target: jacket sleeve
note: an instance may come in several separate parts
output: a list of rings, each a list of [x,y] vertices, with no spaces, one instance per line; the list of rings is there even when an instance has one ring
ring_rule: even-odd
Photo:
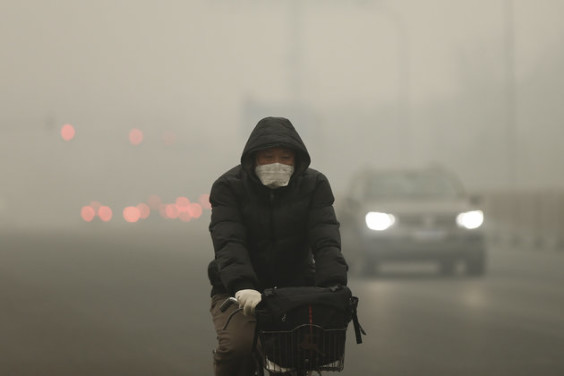
[[[328,286],[336,284],[347,285],[347,273],[348,267],[344,258],[341,252],[341,243],[339,226],[333,206],[334,198],[330,185],[326,177],[320,173],[313,196],[311,206],[308,226],[310,247],[311,246],[315,262],[316,274],[316,285],[321,286]]]
[[[246,231],[236,197],[228,183],[220,179],[213,184],[210,195],[210,201],[212,208],[211,214],[210,231],[214,248],[216,262],[218,267],[220,280],[229,293],[233,294],[241,289],[251,288],[256,289],[259,284],[248,254],[246,236]]]

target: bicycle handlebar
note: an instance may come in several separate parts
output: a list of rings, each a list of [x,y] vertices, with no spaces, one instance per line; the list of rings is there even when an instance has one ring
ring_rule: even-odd
[[[234,297],[229,297],[221,304],[220,309],[221,312],[225,312],[232,304],[238,304],[238,300]]]

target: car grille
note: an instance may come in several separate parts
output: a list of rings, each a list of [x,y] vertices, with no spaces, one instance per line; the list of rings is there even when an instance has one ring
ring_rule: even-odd
[[[451,214],[447,215],[439,214],[432,215],[432,214],[423,214],[419,215],[399,215],[397,219],[398,221],[398,225],[403,226],[421,228],[446,228],[455,227],[456,223],[456,216]]]

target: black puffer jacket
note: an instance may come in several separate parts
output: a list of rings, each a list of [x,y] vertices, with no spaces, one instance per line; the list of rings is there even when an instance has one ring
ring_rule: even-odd
[[[284,118],[268,117],[258,123],[248,139],[241,157],[241,164],[228,171],[216,180],[211,189],[210,200],[212,207],[210,230],[216,257],[210,264],[208,272],[212,286],[212,295],[221,292],[232,294],[241,289],[252,288],[260,291],[270,287],[347,284],[347,265],[341,253],[339,226],[333,207],[334,198],[327,178],[321,173],[309,167],[310,157],[304,144],[290,121]],[[264,187],[254,172],[255,151],[274,146],[288,147],[295,151],[295,169],[288,186],[275,189]]]

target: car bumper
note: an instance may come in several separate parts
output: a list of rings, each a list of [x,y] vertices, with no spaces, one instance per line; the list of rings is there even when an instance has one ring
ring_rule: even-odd
[[[445,261],[450,260],[472,260],[484,258],[485,252],[485,243],[483,233],[442,233],[438,232],[418,233],[414,233],[394,234],[390,235],[381,234],[362,237],[362,250],[365,258],[371,259],[373,261],[414,261],[437,260]]]

